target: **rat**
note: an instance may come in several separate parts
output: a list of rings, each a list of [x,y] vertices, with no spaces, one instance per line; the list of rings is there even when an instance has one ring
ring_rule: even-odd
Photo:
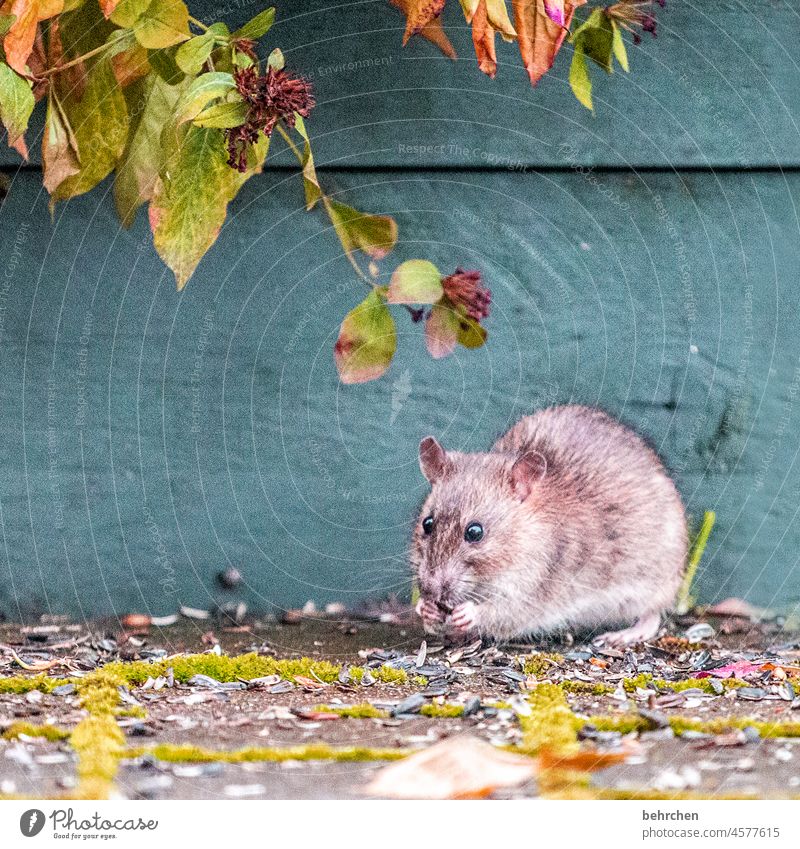
[[[446,451],[432,435],[422,440],[419,450],[420,469],[432,487],[414,528],[411,556],[420,596],[416,609],[427,631],[505,640],[543,635],[563,630],[594,631],[602,627],[625,625],[624,629],[604,632],[593,642],[628,646],[657,636],[663,612],[672,605],[686,567],[688,536],[684,507],[677,489],[658,456],[637,433],[599,409],[577,405],[549,407],[520,420],[485,453]]]

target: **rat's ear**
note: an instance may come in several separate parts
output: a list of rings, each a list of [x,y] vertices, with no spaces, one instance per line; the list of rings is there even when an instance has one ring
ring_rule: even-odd
[[[436,439],[429,435],[420,442],[419,451],[419,462],[421,471],[427,480],[432,484],[438,480],[444,475],[447,465],[446,452]]]
[[[513,464],[510,475],[512,489],[521,502],[526,500],[534,487],[545,475],[547,471],[547,461],[543,454],[533,450],[521,456]]]

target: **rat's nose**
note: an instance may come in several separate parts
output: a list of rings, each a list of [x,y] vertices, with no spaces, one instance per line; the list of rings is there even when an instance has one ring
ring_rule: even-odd
[[[437,606],[441,611],[447,615],[451,614],[453,610],[453,606],[443,599],[439,599],[436,603]]]

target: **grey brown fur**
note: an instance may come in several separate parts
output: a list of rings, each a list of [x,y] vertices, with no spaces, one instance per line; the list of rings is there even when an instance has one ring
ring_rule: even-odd
[[[654,451],[634,432],[598,409],[574,405],[549,408],[523,419],[496,442],[489,453],[445,452],[431,436],[420,445],[420,465],[432,487],[414,531],[412,559],[421,594],[419,609],[427,628],[477,632],[485,636],[503,639],[567,629],[583,631],[609,625],[638,623],[627,630],[605,635],[611,642],[631,642],[654,635],[662,613],[672,604],[683,574],[687,553],[687,530],[681,497]],[[478,543],[464,541],[465,527],[478,521],[485,531]],[[430,515],[434,516],[432,533],[425,535],[421,522]]]

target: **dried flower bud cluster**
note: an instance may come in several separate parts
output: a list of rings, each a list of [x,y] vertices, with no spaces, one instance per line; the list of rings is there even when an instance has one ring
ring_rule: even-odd
[[[247,119],[242,125],[226,130],[226,139],[230,166],[242,172],[247,169],[247,147],[257,141],[260,133],[270,137],[279,119],[289,126],[295,125],[295,113],[307,118],[315,104],[310,83],[301,77],[292,76],[284,70],[269,68],[266,74],[260,75],[254,67],[237,70],[234,75],[237,90],[248,108]]]
[[[641,36],[638,30],[649,33],[655,38],[657,34],[657,21],[651,10],[654,2],[662,8],[666,6],[666,0],[624,0],[608,7],[606,11],[619,25],[633,34],[633,42],[638,45],[641,41]]]
[[[489,289],[483,286],[480,271],[467,271],[457,268],[454,274],[444,277],[442,283],[445,295],[454,306],[463,306],[467,317],[479,322],[489,316],[491,304],[491,293]]]

